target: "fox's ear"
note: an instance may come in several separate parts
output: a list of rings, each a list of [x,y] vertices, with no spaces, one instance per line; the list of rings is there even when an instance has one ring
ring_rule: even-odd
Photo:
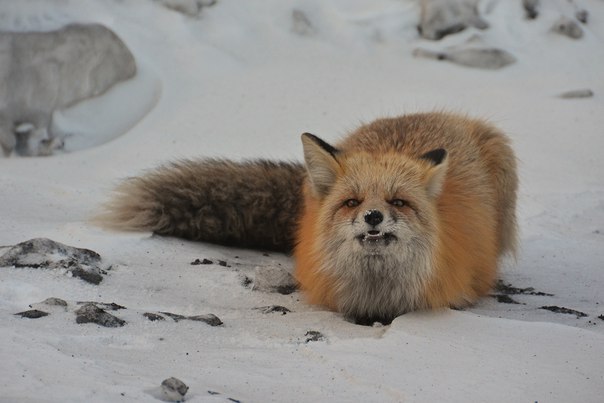
[[[320,197],[326,196],[336,179],[339,167],[336,157],[338,150],[315,135],[305,132],[302,136],[304,155],[307,170],[312,187],[316,194]]]
[[[422,155],[420,158],[429,162],[431,166],[427,172],[425,180],[426,191],[430,197],[435,198],[441,193],[446,176],[448,165],[448,155],[445,149],[440,148],[428,152]]]

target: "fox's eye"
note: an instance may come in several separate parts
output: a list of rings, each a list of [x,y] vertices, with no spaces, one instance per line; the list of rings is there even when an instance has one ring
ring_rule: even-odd
[[[394,199],[389,202],[392,206],[399,207],[403,207],[408,205],[408,204],[405,200],[399,199]]]
[[[360,205],[360,201],[356,199],[347,199],[344,203],[345,206],[351,208],[352,208],[356,207]]]

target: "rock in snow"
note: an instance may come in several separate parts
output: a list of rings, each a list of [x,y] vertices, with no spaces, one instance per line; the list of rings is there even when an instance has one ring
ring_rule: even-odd
[[[91,250],[73,247],[45,238],[36,238],[18,244],[9,248],[0,257],[0,267],[36,268],[57,269],[64,269],[74,277],[78,277],[85,281],[94,284],[99,284],[107,272],[101,266],[101,258],[99,254]]]
[[[477,6],[478,0],[421,0],[421,9],[420,22],[418,26],[418,30],[421,36],[427,39],[436,40],[442,39],[444,36],[461,31],[471,26],[480,29],[486,29],[490,25],[480,17]]]
[[[179,401],[183,400],[189,388],[185,383],[178,379],[174,377],[169,378],[164,380],[161,384],[161,388],[164,398],[169,401]]]
[[[57,30],[46,32],[0,32],[0,109],[0,144],[6,156],[14,151],[18,154],[27,156],[46,155],[63,146],[62,135],[53,132],[51,127],[53,111],[68,107],[81,101],[102,94],[119,82],[135,76],[136,64],[133,55],[119,37],[111,30],[101,24],[71,24]]]

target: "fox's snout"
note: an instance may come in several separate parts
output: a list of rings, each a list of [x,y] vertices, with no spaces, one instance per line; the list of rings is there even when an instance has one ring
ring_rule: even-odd
[[[368,224],[374,227],[381,223],[383,221],[384,217],[382,212],[378,210],[374,209],[370,210],[367,210],[364,214],[364,221]]]

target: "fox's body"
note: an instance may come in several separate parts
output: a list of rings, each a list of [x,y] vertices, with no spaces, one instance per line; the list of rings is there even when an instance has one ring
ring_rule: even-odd
[[[442,113],[427,113],[379,120],[359,128],[334,147],[309,134],[303,135],[306,169],[302,165],[265,162],[234,163],[214,160],[178,163],[124,183],[103,219],[104,225],[115,228],[147,230],[205,241],[289,251],[293,247],[296,277],[309,302],[329,307],[360,323],[370,323],[376,320],[388,323],[395,317],[411,310],[466,305],[489,292],[495,279],[499,257],[507,252],[514,253],[516,245],[516,225],[515,212],[517,181],[515,158],[505,136],[484,122]]]

